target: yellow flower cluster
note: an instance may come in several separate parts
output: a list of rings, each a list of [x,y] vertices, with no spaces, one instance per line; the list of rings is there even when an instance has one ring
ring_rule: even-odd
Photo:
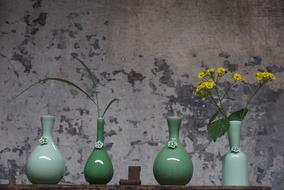
[[[274,74],[269,72],[259,72],[257,73],[256,74],[256,79],[259,81],[265,81],[263,82],[272,81],[276,79],[276,78]]]
[[[232,78],[236,81],[245,81],[245,78],[239,73],[234,73],[232,76]]]
[[[203,71],[199,73],[198,74],[198,78],[204,78],[208,76],[211,77],[214,75],[215,71],[213,68],[209,68],[209,69]]]
[[[210,68],[205,71],[207,74],[214,74],[215,70],[214,68]]]
[[[216,85],[216,84],[213,80],[209,79],[211,80],[201,82],[196,89],[195,94],[199,94],[200,95],[205,96],[211,93],[211,89],[213,89]]]
[[[217,73],[219,77],[222,76],[227,73],[227,69],[223,68],[225,67],[220,67],[215,71],[215,69],[214,68],[210,68],[198,73],[198,78],[202,78],[200,79],[207,77],[207,76],[211,78],[215,78],[214,77],[215,72],[218,72]]]

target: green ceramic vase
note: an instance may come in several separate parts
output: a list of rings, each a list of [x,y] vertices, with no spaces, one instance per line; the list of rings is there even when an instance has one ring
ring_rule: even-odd
[[[29,180],[34,184],[57,184],[62,178],[64,174],[65,170],[65,164],[62,155],[54,143],[52,134],[55,117],[49,115],[45,115],[41,117],[41,122],[43,130],[42,136],[39,140],[39,144],[36,147],[31,153],[28,158],[25,166],[26,170],[26,174]]]
[[[223,178],[223,185],[238,186],[247,186],[249,185],[248,178],[248,162],[247,157],[244,152],[243,153],[240,149],[240,137],[241,121],[230,121],[230,126],[228,131],[228,135],[230,147],[230,151],[225,154],[223,162],[223,168],[222,172]]]
[[[180,142],[179,135],[179,131],[181,123],[181,118],[176,116],[168,117],[167,120],[169,132],[169,139],[167,143],[163,148],[158,154],[154,162],[153,169],[154,176],[157,182],[162,185],[184,185],[188,183],[191,179],[193,174],[193,166],[192,161],[190,157],[183,146]]]
[[[102,118],[98,118],[97,121],[97,140],[95,144],[95,147],[88,159],[85,166],[84,170],[84,174],[86,181],[87,181],[91,184],[106,184],[112,179],[113,175],[113,167],[112,162],[107,152],[104,147],[104,119]]]

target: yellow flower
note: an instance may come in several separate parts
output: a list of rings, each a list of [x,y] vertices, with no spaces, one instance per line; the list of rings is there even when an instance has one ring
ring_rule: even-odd
[[[260,72],[256,73],[256,79],[260,81],[264,81],[265,82],[275,80],[276,78],[274,74],[269,72]]]
[[[208,80],[210,81],[206,81],[199,83],[199,84],[196,89],[195,92],[195,94],[198,94],[202,96],[206,96],[211,93],[211,89],[213,89],[216,85],[216,83],[212,80]]]
[[[220,76],[228,72],[227,71],[224,67],[219,67],[217,70],[218,75]]]
[[[206,75],[207,74],[203,71],[199,73],[198,74],[198,78],[204,78]]]
[[[198,84],[200,85],[197,86],[195,93],[196,92],[197,95],[201,90],[205,88],[205,82],[202,82]]]
[[[263,76],[261,72],[257,72],[259,73],[256,73],[256,79],[260,81],[263,80]]]
[[[200,88],[202,89],[206,87],[206,82],[201,82],[199,85]]]
[[[275,75],[271,73],[270,78],[270,80],[276,80],[276,79]]]
[[[198,86],[195,91],[195,94],[199,94],[202,89]]]
[[[214,68],[210,68],[206,70],[205,73],[208,74],[214,74],[215,70]]]
[[[197,87],[196,92],[195,90],[195,94],[200,95],[205,97],[206,96],[209,94],[209,91],[203,88]]]
[[[245,78],[239,73],[234,73],[232,76],[233,79],[237,81],[245,81]]]
[[[204,82],[207,89],[211,89],[215,87],[216,85],[216,83],[212,80],[208,80],[210,81]]]
[[[197,78],[202,78],[200,79],[207,77],[208,76],[212,78],[213,76],[214,78],[215,69],[214,68],[211,68],[207,69],[201,72],[199,72],[197,76],[199,77]]]
[[[195,94],[200,94],[201,88],[198,86],[195,91]]]

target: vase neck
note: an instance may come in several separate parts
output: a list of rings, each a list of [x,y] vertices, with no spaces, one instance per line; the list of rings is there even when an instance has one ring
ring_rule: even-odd
[[[45,115],[41,117],[41,122],[43,133],[42,131],[42,136],[49,137],[53,138],[51,137],[53,137],[52,133],[55,120],[55,117],[50,115]]]
[[[235,147],[239,148],[240,146],[240,133],[241,125],[241,121],[230,121],[230,124],[228,132],[228,136],[229,140],[230,148]]]
[[[172,116],[174,117],[168,117],[167,119],[169,134],[169,140],[176,139],[178,142],[179,140],[179,131],[181,123],[181,118],[176,116]]]
[[[104,141],[104,127],[105,121],[104,123],[104,118],[99,117],[97,120],[97,141],[105,142]]]

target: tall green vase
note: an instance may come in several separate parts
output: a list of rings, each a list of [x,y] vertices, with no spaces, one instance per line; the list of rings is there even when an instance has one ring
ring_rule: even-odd
[[[242,186],[247,186],[249,185],[248,178],[248,162],[247,157],[244,152],[243,153],[240,149],[240,137],[241,121],[230,121],[230,124],[228,132],[229,143],[230,145],[230,151],[225,154],[223,162],[223,168],[222,172],[223,178],[223,185],[228,185],[235,186],[233,185]]]
[[[39,143],[31,153],[28,158],[25,166],[26,170],[26,174],[29,180],[34,184],[57,184],[62,178],[64,174],[65,170],[65,164],[62,155],[54,143],[52,134],[55,117],[49,115],[45,115],[41,117],[41,122],[43,131],[42,136],[39,140]]]
[[[104,146],[104,118],[98,118],[97,121],[97,140],[95,144],[95,148],[93,150],[86,163],[84,170],[84,174],[86,181],[87,181],[91,184],[106,184],[112,179],[113,175],[113,167],[112,162]]]
[[[179,135],[179,131],[181,123],[181,118],[176,116],[168,117],[167,120],[169,132],[169,139],[167,144],[162,149],[158,154],[154,162],[153,169],[154,176],[158,183],[162,185],[184,185],[188,183],[191,179],[193,174],[193,166],[192,161],[190,157],[183,146],[180,142]]]

